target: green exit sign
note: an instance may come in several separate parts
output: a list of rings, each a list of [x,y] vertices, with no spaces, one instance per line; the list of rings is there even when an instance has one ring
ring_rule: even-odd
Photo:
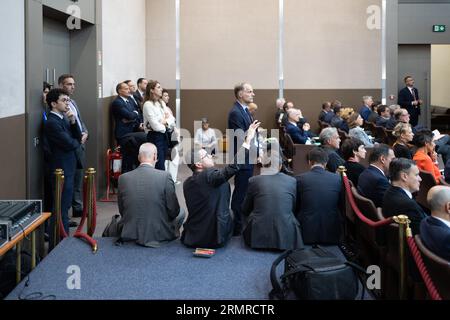
[[[446,25],[434,25],[433,27],[433,31],[436,32],[445,32],[446,30]]]

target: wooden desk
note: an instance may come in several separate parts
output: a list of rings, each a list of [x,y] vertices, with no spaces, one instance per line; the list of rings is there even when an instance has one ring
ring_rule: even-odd
[[[0,256],[3,256],[5,254],[15,246],[16,246],[16,280],[19,284],[21,280],[21,246],[22,240],[26,237],[31,234],[31,246],[32,252],[31,254],[32,258],[31,263],[31,267],[33,270],[36,266],[36,237],[35,233],[36,229],[40,227],[51,215],[51,213],[43,213],[41,217],[40,217],[22,232],[18,234],[10,241],[0,248]]]

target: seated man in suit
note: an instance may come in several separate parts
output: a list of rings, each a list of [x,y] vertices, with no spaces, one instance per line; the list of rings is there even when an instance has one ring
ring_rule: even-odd
[[[427,217],[421,222],[420,229],[420,237],[426,247],[431,251],[440,257],[450,262],[450,188],[443,186],[436,186],[429,190],[427,197],[427,201],[430,207],[431,212],[431,216]]]
[[[370,96],[364,96],[363,99],[363,103],[364,105],[360,108],[359,113],[363,119],[363,120],[367,122],[369,117],[370,116],[372,112],[373,98]]]
[[[322,103],[322,110],[319,115],[319,119],[320,121],[325,122],[326,115],[333,112],[331,109],[331,102],[327,102],[329,101]]]
[[[401,158],[393,160],[390,165],[389,172],[392,182],[392,184],[386,192],[383,199],[383,203],[382,212],[385,217],[389,217],[401,215],[406,215],[411,221],[411,228],[414,235],[420,233],[420,222],[427,216],[413,198],[412,193],[419,191],[421,179],[419,175],[419,170],[415,162],[409,159]]]
[[[173,180],[168,172],[154,169],[157,161],[157,152],[156,148],[153,144],[147,143],[140,146],[139,155],[140,166],[134,170],[124,174],[119,177],[118,188],[118,203],[119,211],[122,217],[120,224],[122,225],[121,238],[125,241],[136,241],[137,244],[148,247],[159,247],[161,244],[169,242],[177,238],[184,218],[184,212],[181,212],[177,197]]]
[[[336,128],[324,128],[321,132],[319,138],[324,149],[327,153],[328,157],[328,162],[326,166],[327,170],[334,173],[336,172],[339,166],[343,166],[345,163],[344,159],[337,153],[340,147],[341,140],[338,133]]]
[[[377,110],[377,111],[379,115],[378,119],[376,120],[376,124],[377,126],[386,127],[387,124],[391,118],[390,114],[390,110],[388,106],[384,105],[380,105]]]
[[[294,144],[306,144],[310,138],[311,135],[308,134],[311,126],[307,123],[303,124],[301,130],[298,125],[299,121],[300,122],[302,115],[301,111],[298,109],[290,109],[287,111],[288,117],[288,121],[286,127],[286,131],[291,137]]]
[[[369,158],[369,167],[360,174],[358,181],[358,192],[363,196],[373,201],[376,207],[382,207],[384,194],[390,185],[387,176],[389,170],[389,166],[391,162],[395,157],[393,150],[388,145],[380,144],[375,146]]]
[[[285,250],[303,247],[300,226],[294,215],[296,200],[296,182],[294,178],[280,172],[282,161],[278,143],[274,143],[271,147],[271,151],[266,153],[263,160],[264,165],[261,171],[261,175],[252,177],[249,181],[248,189],[243,203],[242,212],[245,216],[248,216],[248,223],[243,233],[245,243],[250,247],[256,249],[270,249]]]
[[[341,177],[337,174],[326,171],[325,167],[328,161],[328,154],[321,148],[314,148],[308,155],[308,160],[312,170],[297,177],[297,206],[296,216],[300,223],[305,244],[339,244],[341,236],[342,221],[341,214],[343,206],[343,191]]]
[[[211,155],[204,149],[194,149],[189,155],[191,159],[187,159],[188,166],[193,170],[193,175],[184,182],[183,189],[188,211],[188,218],[184,225],[183,231],[181,239],[182,243],[189,247],[206,248],[215,248],[224,246],[231,237],[233,232],[233,222],[230,211],[230,207],[231,189],[228,180],[234,176],[239,170],[239,165],[234,163],[220,169],[214,168],[215,165]],[[238,154],[250,149],[250,144],[255,135],[256,130],[259,126],[259,123],[255,121],[250,127],[244,142]]]
[[[48,113],[47,120],[44,125],[44,134],[48,143],[50,154],[50,172],[54,173],[56,169],[62,169],[64,172],[64,182],[61,201],[61,213],[63,225],[66,233],[69,233],[69,221],[68,212],[72,204],[73,197],[74,181],[77,168],[81,166],[77,157],[77,150],[81,144],[82,136],[81,131],[74,114],[69,107],[69,94],[63,89],[51,89],[46,96],[47,103],[51,111]],[[55,222],[52,215],[51,225]],[[55,182],[52,178],[53,190]],[[53,229],[51,226],[51,233]]]

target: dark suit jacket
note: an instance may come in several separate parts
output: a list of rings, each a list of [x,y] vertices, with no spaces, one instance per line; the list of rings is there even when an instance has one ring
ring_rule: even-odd
[[[313,167],[312,170],[297,177],[297,204],[296,215],[300,223],[305,244],[338,244],[341,236],[342,219],[341,212],[343,205],[342,181],[338,174],[331,173],[319,167]]]
[[[139,93],[139,91],[136,91],[133,95],[135,99],[138,103],[142,105],[144,100],[144,97],[140,95],[142,94]]]
[[[328,123],[331,124],[332,119],[336,116],[334,112],[331,111],[327,113],[324,117],[323,121]]]
[[[421,113],[420,107],[412,106],[412,102],[414,101],[414,97],[408,87],[405,87],[399,92],[398,97],[398,104],[403,108],[407,109],[411,117],[411,122],[412,126],[418,125],[416,124],[418,123],[414,121]],[[419,94],[418,89],[414,88],[413,88],[417,101],[419,98]]]
[[[414,235],[420,233],[420,222],[427,216],[415,200],[409,198],[409,197],[402,188],[391,186],[386,192],[384,197],[383,202],[382,212],[385,217],[389,217],[401,215],[407,215],[411,221],[411,228]]]
[[[230,151],[232,150],[235,152],[229,156],[233,157],[239,150],[238,146],[240,147],[244,141],[245,135],[251,124],[251,120],[240,104],[236,101],[228,116],[228,129],[237,130],[242,130],[241,134],[234,136],[233,149],[230,145]],[[241,170],[252,170],[253,166],[249,164],[248,158],[246,156],[246,165],[241,165]]]
[[[294,215],[296,199],[296,183],[295,179],[282,173],[278,173],[274,175],[263,175],[252,177],[249,181],[248,189],[241,212],[248,217],[248,224],[244,231],[244,239],[247,245],[252,248],[263,249],[278,249],[283,250],[299,248],[303,246],[300,227],[299,223]]]
[[[82,169],[86,167],[85,146],[84,144],[80,144],[79,148],[77,148],[76,153],[77,159],[78,169]],[[74,102],[76,101],[71,99],[71,102],[75,108],[78,114],[78,118],[80,122],[82,129],[81,133],[89,133],[87,128],[83,120],[79,109],[76,102]]]
[[[374,167],[370,165],[367,169],[362,172],[358,180],[358,192],[363,196],[373,201],[376,207],[383,207],[383,198],[387,189],[391,186],[388,179],[379,169]]]
[[[188,211],[188,217],[185,223],[181,240],[187,247],[208,248],[215,248],[224,246],[231,236],[233,231],[233,222],[230,210],[231,189],[228,180],[238,172],[240,166],[234,165],[230,165],[222,169],[211,168],[201,172],[196,172],[184,182],[183,187],[184,194]]]
[[[134,112],[135,111],[133,105],[129,98],[130,104],[128,104],[119,96],[112,102],[111,108],[112,114],[115,120],[115,135],[116,139],[120,139],[127,134],[134,132],[135,126],[139,117],[138,113]]]
[[[291,137],[294,144],[304,144],[307,142],[308,136],[304,134],[304,132],[296,125],[294,125],[290,123],[288,123],[286,127],[286,131]]]
[[[322,110],[319,115],[319,120],[325,122],[326,122],[325,120],[326,116],[330,113],[334,113],[332,111],[328,112],[327,112],[323,110]]]
[[[121,236],[124,240],[134,240],[141,245],[151,247],[157,247],[164,243],[168,242],[177,238],[177,230],[175,230],[174,219],[179,215],[180,209],[173,180],[169,173],[164,171],[158,170],[148,165],[141,165],[136,169],[120,176],[118,186],[118,201],[119,211],[122,216],[121,225],[123,225]]]
[[[361,116],[364,120],[364,121],[368,121],[370,114],[371,116],[372,110],[367,106],[365,105],[361,107],[359,112]]]
[[[392,120],[390,119],[392,118],[386,119],[380,116],[376,121],[376,126],[379,126],[386,127],[387,123]]]
[[[345,166],[347,170],[347,175],[348,177],[352,182],[355,188],[357,188],[358,184],[359,177],[364,170],[366,170],[366,169],[362,164],[355,162],[345,161]]]
[[[377,112],[374,112],[372,111],[368,118],[367,122],[377,123],[376,122],[379,117],[380,117]]]
[[[81,133],[77,123],[70,125],[64,118],[62,119],[52,113],[48,113],[47,120],[44,124],[44,133],[47,139],[50,150],[51,151],[50,164],[52,171],[56,169],[63,169],[66,176],[74,174],[77,167],[77,161],[76,150],[80,147]]]
[[[326,167],[330,172],[335,173],[339,167],[340,166],[344,166],[345,162],[342,158],[337,152],[337,150],[327,146],[323,147],[323,149],[327,152],[329,159]]]
[[[427,248],[438,256],[450,262],[450,228],[441,221],[437,219],[432,216],[429,216],[422,220],[420,227],[420,237],[424,244]]]
[[[138,132],[139,131],[140,124],[144,123],[143,122],[143,113],[140,102],[133,96],[133,99],[131,96],[129,99],[135,111],[137,111],[139,115],[137,121],[136,119],[135,124],[134,131]]]

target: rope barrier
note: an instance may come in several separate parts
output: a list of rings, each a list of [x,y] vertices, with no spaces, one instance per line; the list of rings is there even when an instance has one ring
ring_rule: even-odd
[[[421,256],[421,255],[413,237],[411,231],[408,224],[407,233],[407,241],[410,251],[411,252],[417,267],[421,275],[423,280],[432,300],[442,300],[442,299],[430,276]]]
[[[394,222],[393,217],[390,217],[386,219],[375,222],[371,220],[364,216],[357,206],[351,190],[350,184],[348,178],[344,172],[343,174],[343,179],[346,191],[347,197],[350,203],[353,210],[361,221],[362,221],[370,226],[375,228],[383,226],[388,225]]]
[[[91,188],[87,187],[90,181],[88,176],[84,178],[83,187],[83,202],[84,204],[83,209],[83,213],[81,221],[74,235],[75,238],[83,239],[91,246],[94,253],[96,253],[98,249],[98,245],[96,240],[92,238],[95,231],[96,223],[96,218],[97,214],[96,209],[96,194],[95,183],[91,183]],[[89,222],[92,224],[87,226],[88,234],[82,232],[85,223],[88,215],[90,209],[92,213],[92,220]],[[88,174],[92,174],[96,172],[92,169],[88,170]],[[88,197],[88,192],[90,193]]]

